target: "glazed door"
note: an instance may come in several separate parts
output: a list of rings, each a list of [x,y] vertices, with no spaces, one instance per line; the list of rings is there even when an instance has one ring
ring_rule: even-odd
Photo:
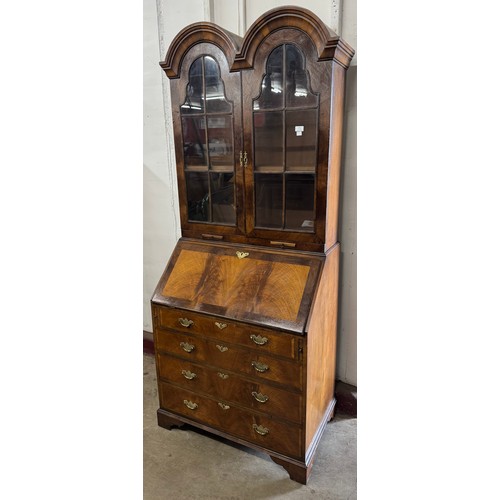
[[[179,194],[183,232],[186,236],[219,239],[225,234],[242,234],[244,230],[243,195],[243,174],[239,162],[242,138],[241,129],[241,86],[239,73],[230,73],[227,61],[222,51],[215,45],[208,43],[194,45],[185,55],[179,79],[171,80],[172,102],[178,104],[173,111]]]
[[[283,246],[293,246],[293,242],[324,243],[328,149],[328,141],[331,81],[331,61],[317,62],[317,51],[310,38],[302,32],[292,29],[284,29],[271,34],[260,46],[255,56],[254,69],[243,72],[243,87],[244,147],[248,160],[245,170],[246,200],[246,229],[249,236],[274,240]]]

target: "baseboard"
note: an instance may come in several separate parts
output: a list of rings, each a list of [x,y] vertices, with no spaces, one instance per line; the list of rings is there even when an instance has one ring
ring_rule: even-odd
[[[346,414],[352,416],[357,417],[357,387],[340,381],[336,381],[335,394],[337,400],[337,404],[335,410],[336,413]]]
[[[337,400],[335,412],[338,413],[355,417],[357,416],[357,387],[340,381],[336,381],[335,396]],[[154,355],[155,351],[154,348],[153,335],[151,332],[143,331],[143,351],[145,354]]]
[[[154,348],[153,335],[151,332],[143,331],[143,353],[153,355],[155,354]]]

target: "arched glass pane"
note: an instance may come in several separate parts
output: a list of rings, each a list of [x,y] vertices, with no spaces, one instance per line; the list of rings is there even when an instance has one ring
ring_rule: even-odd
[[[318,103],[318,96],[312,93],[309,88],[308,76],[305,67],[305,61],[302,52],[294,45],[287,44],[285,57],[286,71],[286,107],[295,107],[316,106]]]
[[[283,46],[281,45],[272,51],[268,58],[266,65],[266,73],[263,77],[260,96],[254,101],[253,109],[256,110],[262,109],[283,108]]]
[[[232,110],[231,104],[226,99],[224,89],[224,84],[221,78],[219,66],[215,60],[209,56],[204,56],[205,82],[205,89],[206,109],[207,113],[220,112],[226,112],[230,113]]]
[[[185,114],[198,113],[204,113],[204,97],[203,74],[203,69],[202,58],[199,58],[194,61],[189,70],[189,79],[186,90],[186,98],[184,103],[181,107],[181,113]]]

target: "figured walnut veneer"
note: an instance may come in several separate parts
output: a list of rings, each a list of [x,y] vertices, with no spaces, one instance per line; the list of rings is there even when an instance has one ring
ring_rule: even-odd
[[[306,484],[320,439],[334,411],[335,364],[339,260],[338,225],[345,84],[345,73],[355,51],[309,10],[289,5],[268,11],[255,21],[242,39],[211,23],[195,23],[182,30],[174,39],[161,66],[170,80],[182,238],[177,244],[152,297],[153,326],[159,399],[158,424],[169,429],[186,423],[266,453],[296,481]],[[296,164],[288,164],[287,154],[303,147],[290,134],[288,118],[301,111],[313,111],[317,121],[311,133],[311,120],[300,123],[307,128],[314,144],[315,161],[302,167],[313,179],[313,189],[294,193],[286,210],[288,188],[265,199],[258,194],[256,171],[276,174],[277,165],[283,180],[297,174]],[[286,78],[266,90],[287,93],[281,104],[257,113],[282,113],[283,137],[274,135],[271,127],[256,132],[253,102],[262,95],[263,76],[268,74],[269,55],[283,44],[283,63],[285,67],[287,47],[292,47],[300,65],[287,67]],[[284,164],[254,165],[256,136],[267,134],[266,152],[284,149]],[[203,71],[190,79],[191,69],[197,60],[209,57],[218,68],[221,87]],[[308,94],[317,96],[316,103],[299,102],[295,108],[296,85],[306,85]],[[214,219],[213,210],[217,193],[222,207],[235,218]],[[281,223],[260,221],[258,210],[281,214]],[[231,110],[208,112],[211,100],[223,98]],[[217,171],[224,171],[230,192],[203,182],[219,182]],[[287,209],[298,222],[287,225]],[[225,158],[224,163],[217,163],[218,150]],[[190,175],[195,171],[206,172],[207,177]],[[199,164],[185,161],[195,155]],[[188,187],[197,191],[194,198],[188,193]],[[194,90],[201,81],[204,92]]]

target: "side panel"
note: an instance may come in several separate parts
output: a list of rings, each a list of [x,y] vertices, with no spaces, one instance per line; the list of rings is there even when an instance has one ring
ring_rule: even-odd
[[[332,111],[332,124],[330,132],[329,170],[328,174],[327,195],[326,236],[325,249],[328,249],[338,241],[339,201],[342,149],[342,138],[344,114],[345,90],[345,80],[346,70],[337,63],[333,64]]]
[[[338,299],[338,279],[340,244],[337,244],[328,252],[310,318],[307,336],[307,354],[306,421],[306,450],[308,449],[333,400],[335,379],[335,361]]]

